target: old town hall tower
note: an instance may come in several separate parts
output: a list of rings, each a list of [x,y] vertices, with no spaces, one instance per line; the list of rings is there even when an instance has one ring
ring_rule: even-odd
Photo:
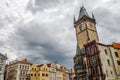
[[[91,41],[96,40],[96,42],[100,42],[99,41],[96,28],[96,23],[93,13],[91,18],[90,16],[89,16],[85,8],[82,6],[80,10],[79,15],[77,21],[74,17],[74,27],[76,31],[77,47],[76,51],[76,55],[74,57],[74,65],[75,75],[74,80],[86,80],[87,76],[87,67],[86,69],[87,65],[85,64],[87,64],[85,60],[86,58],[85,52],[84,45]]]
[[[96,22],[93,14],[92,13],[92,18],[89,16],[85,8],[83,7],[81,7],[78,18],[78,20],[74,19],[74,27],[76,31],[77,44],[78,43],[81,49],[82,48],[83,48],[84,45],[89,42],[93,40],[96,40],[97,43],[99,41],[96,29]]]

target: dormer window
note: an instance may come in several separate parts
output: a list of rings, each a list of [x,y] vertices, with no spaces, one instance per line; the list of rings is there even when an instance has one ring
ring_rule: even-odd
[[[82,30],[82,24],[80,24],[79,27],[80,30]]]

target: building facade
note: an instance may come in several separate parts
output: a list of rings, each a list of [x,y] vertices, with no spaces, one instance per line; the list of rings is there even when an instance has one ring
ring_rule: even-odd
[[[21,61],[17,60],[13,61],[9,63],[6,67],[6,69],[5,80],[26,80],[28,78],[29,70],[31,63],[26,59],[22,60],[19,60]]]
[[[50,80],[56,80],[56,67],[55,62],[51,62],[53,63],[47,64],[49,66],[50,72]]]
[[[69,72],[69,80],[74,80],[75,74],[74,69],[70,69]]]
[[[64,66],[60,66],[60,64],[56,62],[52,62],[52,63],[47,64],[35,65],[37,64],[32,64],[29,70],[30,76],[30,80],[69,80],[69,70],[67,70]]]
[[[7,57],[4,55],[0,53],[0,80],[4,80],[4,72],[6,63]]]
[[[63,73],[61,69],[61,67],[59,63],[55,62],[56,70],[56,80],[63,80]]]
[[[30,74],[30,80],[50,80],[50,75],[49,68],[47,64],[35,65],[37,64],[32,64],[32,65],[29,70]]]
[[[79,15],[77,21],[74,17],[74,26],[76,33],[77,45],[76,54],[73,59],[74,61],[74,65],[75,75],[74,80],[120,80],[120,57],[119,59],[120,53],[120,44],[118,43],[114,43],[110,45],[103,44],[99,42],[99,40],[96,28],[96,21],[94,16],[92,13],[92,17],[90,17],[85,8],[82,6],[80,10]]]

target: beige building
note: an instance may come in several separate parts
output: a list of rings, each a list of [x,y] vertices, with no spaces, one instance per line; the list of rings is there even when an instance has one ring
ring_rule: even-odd
[[[100,56],[101,60],[103,67],[102,65],[103,71],[106,75],[106,80],[120,80],[120,44],[116,43],[114,43],[111,45],[107,45],[99,43],[98,42],[98,47],[100,51]],[[119,47],[116,46],[117,44],[118,46]]]
[[[23,60],[19,60],[21,61],[17,60],[13,61],[9,63],[6,67],[6,76],[5,74],[6,78],[5,76],[6,79],[4,80],[26,80],[28,77],[29,72],[28,74],[31,63],[26,59]]]
[[[53,63],[47,64],[49,68],[50,72],[50,80],[56,80],[56,67],[55,62],[51,62]]]
[[[56,64],[56,80],[63,80],[63,72],[62,72],[60,64],[59,65],[56,61],[55,66]]]

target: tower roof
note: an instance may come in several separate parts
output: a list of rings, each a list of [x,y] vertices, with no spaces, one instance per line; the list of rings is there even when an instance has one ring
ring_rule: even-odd
[[[89,16],[85,8],[84,7],[83,5],[80,10],[78,20],[82,18],[84,16],[90,17]]]

